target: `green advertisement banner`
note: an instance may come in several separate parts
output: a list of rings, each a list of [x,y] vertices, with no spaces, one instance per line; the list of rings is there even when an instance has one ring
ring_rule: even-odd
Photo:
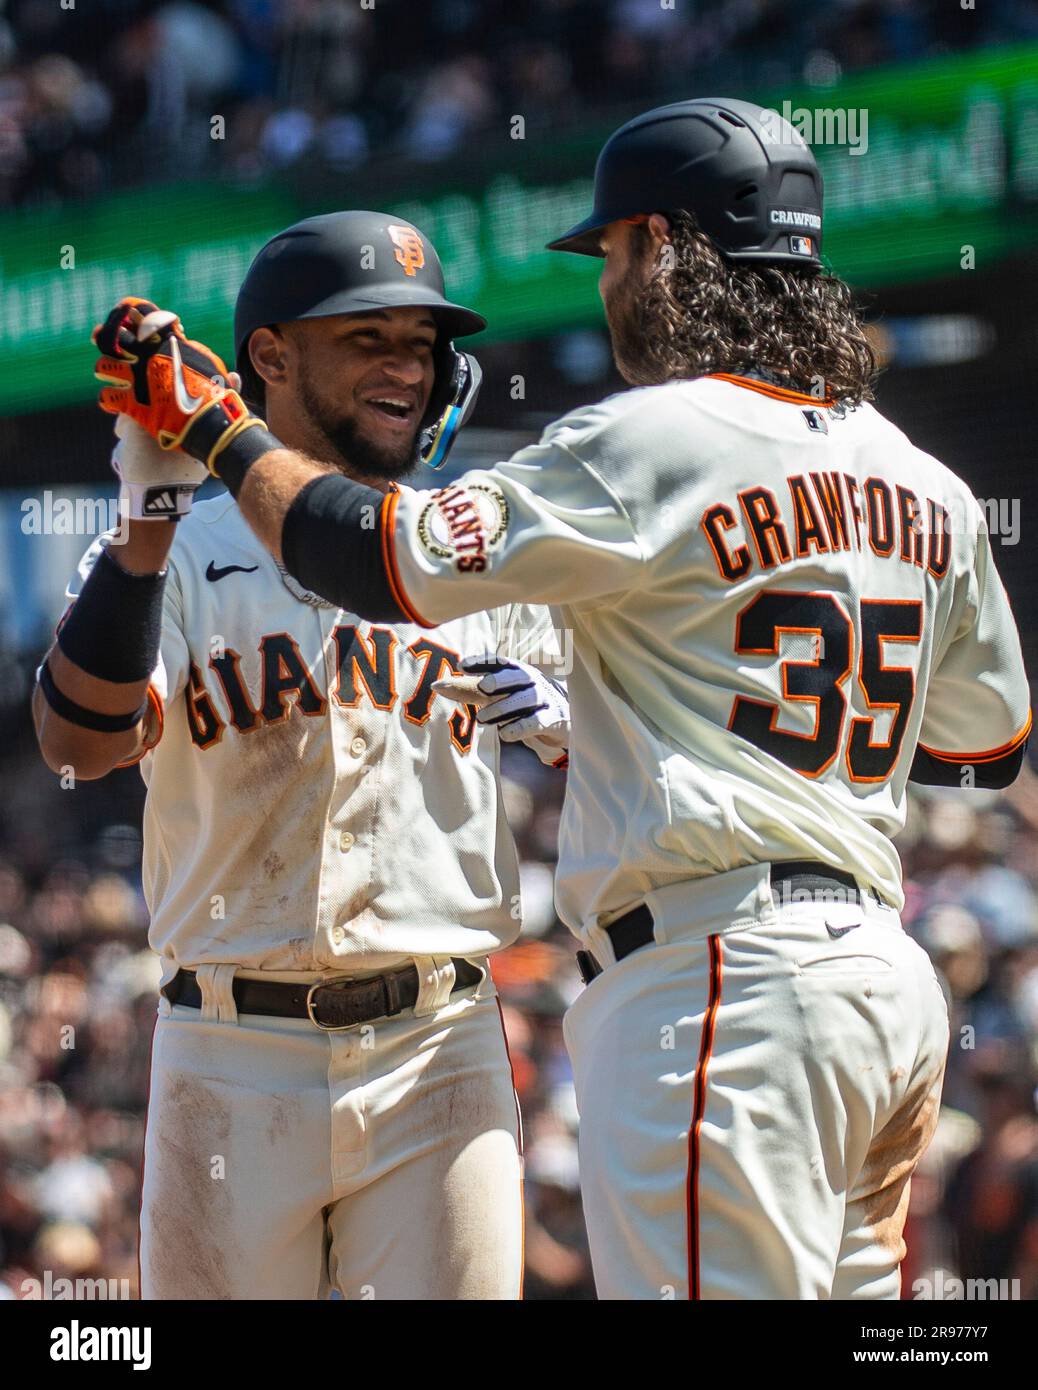
[[[399,196],[400,183],[366,171],[358,179],[327,179],[313,196],[278,182],[250,189],[196,181],[120,194],[89,204],[0,216],[0,413],[9,414],[90,399],[93,394],[91,328],[123,293],[143,295],[180,313],[189,336],[203,339],[229,357],[231,315],[238,286],[257,248],[278,229],[304,216],[343,206],[381,206],[420,225],[441,252],[450,294],[479,308],[491,323],[485,338],[513,338],[601,322],[596,260],[544,252],[544,242],[584,215],[590,206],[594,155],[609,130],[596,127],[565,143],[548,142],[537,131],[465,166],[422,170]],[[861,287],[965,273],[1038,245],[1038,48],[1037,44],[936,60],[791,93],[749,93],[778,110],[811,142],[824,173],[826,191],[825,256],[835,271]]]

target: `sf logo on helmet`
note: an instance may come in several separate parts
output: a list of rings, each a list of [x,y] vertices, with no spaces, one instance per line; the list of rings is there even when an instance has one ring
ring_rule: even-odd
[[[424,244],[419,233],[412,227],[397,225],[392,225],[387,228],[388,233],[395,245],[394,257],[408,276],[414,276],[417,270],[423,268],[425,264]]]

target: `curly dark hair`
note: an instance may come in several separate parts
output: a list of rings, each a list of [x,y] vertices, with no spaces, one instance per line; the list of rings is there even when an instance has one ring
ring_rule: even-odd
[[[638,301],[638,385],[720,372],[743,373],[752,368],[776,376],[797,389],[850,407],[872,398],[877,364],[849,287],[841,279],[809,267],[729,261],[686,211],[666,214],[671,225],[671,254],[661,255]],[[635,227],[634,253],[650,254],[651,235],[646,224]]]

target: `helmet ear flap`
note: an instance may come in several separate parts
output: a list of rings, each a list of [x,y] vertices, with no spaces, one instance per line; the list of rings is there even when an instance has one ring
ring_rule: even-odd
[[[442,330],[437,333],[437,339],[433,349],[434,379],[429,401],[420,426],[423,430],[439,420],[450,402],[456,389],[457,362],[458,354],[452,341],[444,336]]]
[[[476,359],[470,354],[458,352],[450,341],[437,349],[436,378],[429,404],[418,439],[418,455],[421,462],[434,469],[442,468],[458,432],[470,416],[475,406],[482,380],[482,371]]]

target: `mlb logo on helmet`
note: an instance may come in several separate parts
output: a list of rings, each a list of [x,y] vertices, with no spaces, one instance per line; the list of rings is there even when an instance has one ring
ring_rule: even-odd
[[[790,236],[790,249],[795,254],[806,256],[813,256],[814,252],[812,239],[810,237],[798,236]]]
[[[401,225],[389,225],[386,229],[395,246],[394,257],[403,268],[406,275],[413,277],[418,269],[424,268],[425,264],[424,244],[420,235],[413,227]]]

